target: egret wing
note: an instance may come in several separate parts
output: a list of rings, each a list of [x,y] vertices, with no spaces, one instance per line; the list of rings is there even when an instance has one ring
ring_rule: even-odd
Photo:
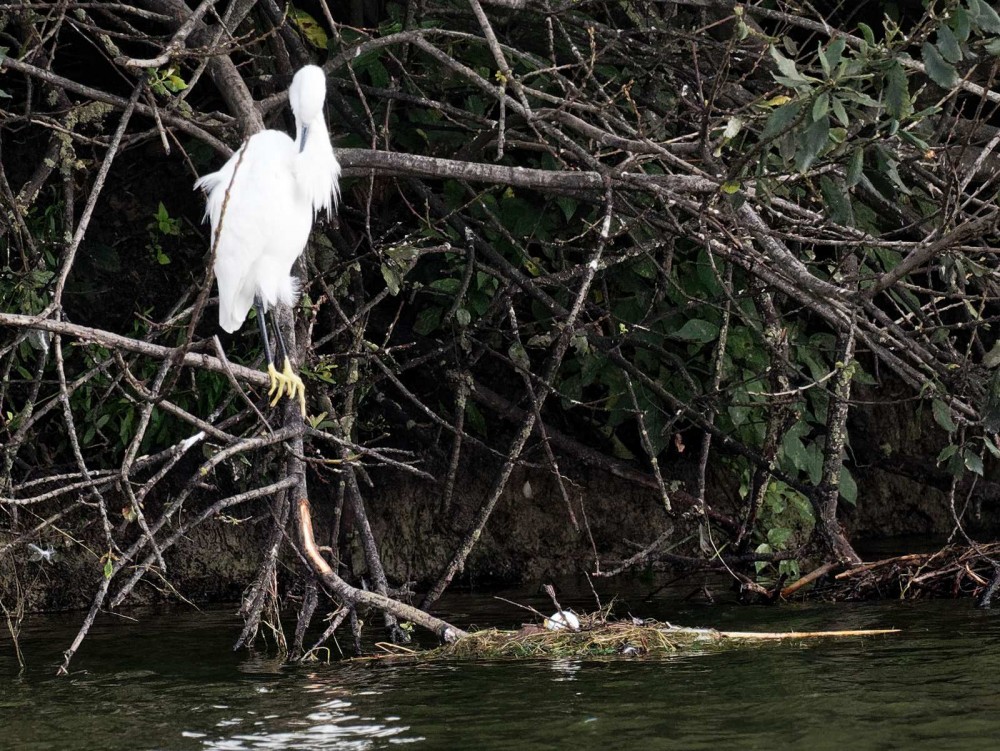
[[[256,134],[217,172],[200,179],[195,185],[208,191],[207,214],[211,221],[213,242],[221,220],[221,228],[215,254],[215,272],[219,288],[220,326],[231,333],[241,326],[258,291],[269,306],[276,301],[272,288],[278,287],[279,299],[292,298],[291,282],[275,279],[279,271],[267,259],[274,254],[275,244],[286,245],[288,235],[302,235],[296,229],[295,215],[296,190],[292,169],[296,152],[294,142],[284,133],[269,130]],[[285,277],[298,254],[296,253],[283,271]]]

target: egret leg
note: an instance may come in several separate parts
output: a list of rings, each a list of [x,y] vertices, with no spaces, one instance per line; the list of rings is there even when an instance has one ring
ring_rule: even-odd
[[[288,349],[275,316],[272,310],[271,321],[274,328],[278,356],[283,362],[282,376],[286,383],[288,398],[298,398],[302,416],[306,417],[305,386],[300,377],[292,370],[288,353]]]
[[[267,392],[267,396],[273,396],[271,403],[272,407],[277,404],[282,394],[287,394],[289,399],[294,399],[298,396],[299,406],[304,418],[306,415],[306,388],[302,380],[292,369],[292,365],[288,358],[288,348],[273,315],[270,322],[274,325],[274,333],[278,346],[278,353],[284,364],[280,373],[274,366],[274,354],[271,349],[271,341],[267,334],[267,323],[264,319],[264,304],[258,295],[254,300],[254,306],[257,311],[257,324],[260,328],[260,335],[264,342],[264,356],[267,360],[267,374],[271,381],[271,385]]]
[[[270,383],[268,393],[269,397],[275,394],[271,406],[275,405],[280,398],[285,387],[281,374],[279,374],[274,365],[274,358],[268,334],[263,304],[260,296],[255,296],[254,304],[257,321],[262,340]]]
[[[266,361],[268,365],[268,370],[273,369],[273,364],[274,360],[267,331],[265,319],[265,315],[262,302],[259,296],[255,296],[254,305],[256,312],[257,321],[262,338]]]

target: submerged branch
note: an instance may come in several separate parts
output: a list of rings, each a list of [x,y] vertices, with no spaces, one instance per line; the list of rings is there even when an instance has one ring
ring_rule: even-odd
[[[351,605],[362,604],[389,612],[398,617],[421,626],[433,632],[446,643],[455,642],[468,634],[464,631],[423,611],[380,594],[352,587],[337,575],[321,554],[316,545],[308,500],[302,498],[298,503],[298,524],[301,546],[317,576],[344,602]]]

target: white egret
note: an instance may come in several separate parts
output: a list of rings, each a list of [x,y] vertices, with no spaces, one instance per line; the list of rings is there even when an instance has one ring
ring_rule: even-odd
[[[278,304],[293,305],[298,295],[297,282],[291,275],[292,266],[305,247],[316,213],[323,209],[329,218],[335,210],[339,196],[340,166],[331,145],[323,111],[326,93],[326,77],[321,68],[310,64],[296,72],[289,90],[289,100],[296,122],[295,141],[283,132],[268,129],[253,135],[219,171],[200,178],[194,185],[207,193],[206,217],[211,221],[212,241],[217,243],[214,268],[219,290],[219,324],[230,334],[240,328],[253,304],[263,340],[273,407],[284,393],[298,401],[305,417],[305,387],[300,377],[292,371],[286,346],[272,312],[272,320],[279,356],[284,361],[281,373],[276,370],[263,314]]]

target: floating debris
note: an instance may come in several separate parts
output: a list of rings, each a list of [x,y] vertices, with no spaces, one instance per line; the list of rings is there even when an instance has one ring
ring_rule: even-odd
[[[566,657],[650,657],[670,655],[689,648],[710,645],[738,645],[750,642],[872,636],[899,633],[899,629],[770,632],[722,631],[709,628],[682,627],[651,620],[636,620],[609,622],[602,620],[603,613],[580,617],[580,630],[574,631],[564,626],[556,631],[530,624],[517,631],[494,629],[475,631],[454,643],[423,652],[388,650],[384,657],[483,659],[561,658]]]

